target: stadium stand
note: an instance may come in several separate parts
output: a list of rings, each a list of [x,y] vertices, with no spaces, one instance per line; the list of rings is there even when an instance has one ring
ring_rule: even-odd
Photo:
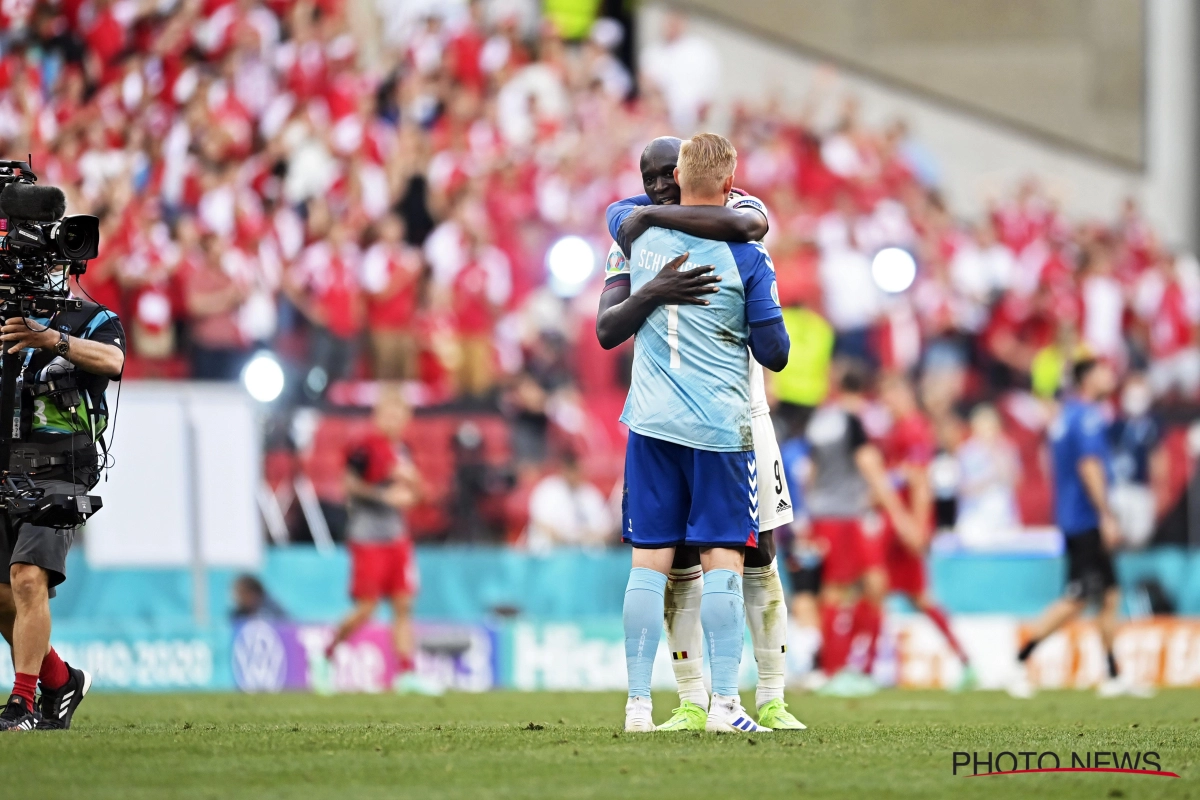
[[[608,26],[579,42],[565,42],[550,24],[530,27],[520,15],[488,15],[484,4],[447,5],[447,14],[388,19],[381,62],[362,66],[340,0],[194,0],[154,5],[123,0],[4,5],[0,32],[0,154],[31,154],[41,181],[65,188],[72,211],[101,217],[103,249],[79,288],[131,321],[127,377],[233,379],[248,356],[261,347],[276,351],[303,388],[288,402],[320,409],[311,443],[284,442],[268,449],[266,477],[281,498],[302,473],[326,504],[339,504],[344,450],[363,420],[331,400],[340,385],[384,377],[410,380],[424,399],[409,445],[431,488],[412,520],[418,536],[454,537],[465,492],[480,502],[479,523],[496,539],[519,541],[529,486],[564,447],[578,452],[591,479],[606,493],[619,480],[622,436],[614,421],[623,393],[629,351],[603,352],[591,336],[598,276],[566,299],[554,293],[545,266],[548,248],[566,234],[581,235],[601,254],[600,220],[608,202],[641,191],[636,158],[648,138],[677,131],[678,88],[650,72],[635,77],[615,55],[621,37]],[[1031,389],[1062,387],[1063,366],[1081,347],[1148,376],[1160,404],[1194,404],[1200,391],[1200,266],[1163,246],[1132,200],[1111,220],[1076,220],[1033,176],[995,203],[985,219],[961,220],[944,204],[918,137],[901,121],[868,128],[851,96],[833,128],[818,127],[806,107],[739,107],[730,132],[742,154],[737,183],[768,202],[781,300],[822,312],[838,333],[837,352],[919,375],[925,407],[945,431],[976,401],[998,398],[1023,468],[1018,494],[1024,523],[1046,523],[1050,502],[1041,451],[1045,428],[1028,409]],[[885,295],[870,277],[871,256],[888,245],[911,251],[920,265],[915,285],[903,294]],[[483,472],[474,476],[454,442],[469,424],[480,432]],[[1174,463],[1188,463],[1179,430],[1167,438]],[[533,430],[530,451],[517,439]]]

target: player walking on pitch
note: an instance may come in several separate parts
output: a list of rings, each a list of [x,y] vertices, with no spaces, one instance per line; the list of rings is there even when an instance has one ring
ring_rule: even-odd
[[[419,577],[412,542],[409,537],[404,513],[418,501],[422,482],[400,438],[411,420],[411,411],[398,386],[384,384],[375,407],[371,432],[349,450],[345,480],[348,502],[347,536],[351,558],[351,596],[355,608],[339,623],[325,651],[325,660],[314,663],[314,688],[322,694],[334,691],[332,662],[337,648],[372,618],[382,599],[391,605],[393,644],[398,666],[393,688],[396,692],[435,695],[442,693],[442,688],[419,676],[414,669],[417,644],[412,622],[412,602],[419,588]]]
[[[893,374],[885,377],[880,384],[880,398],[893,419],[890,429],[879,445],[892,485],[911,517],[912,527],[905,530],[896,525],[885,509],[881,509],[882,530],[868,543],[874,550],[868,554],[868,565],[864,578],[864,602],[873,606],[864,674],[871,675],[883,618],[883,605],[888,592],[901,593],[938,628],[964,669],[956,689],[974,689],[978,681],[965,650],[951,629],[948,616],[933,598],[928,588],[925,560],[934,523],[934,498],[928,470],[937,448],[933,429],[921,411],[911,385],[902,375]]]
[[[737,692],[745,614],[742,587],[744,548],[757,543],[759,524],[756,464],[750,414],[747,345],[757,361],[775,371],[786,365],[789,347],[769,259],[762,245],[715,242],[654,227],[632,243],[629,278],[618,278],[606,288],[629,285],[632,298],[662,269],[711,264],[715,289],[702,304],[656,308],[637,331],[631,388],[621,420],[630,428],[625,467],[623,538],[635,546],[623,614],[629,687],[625,728],[631,731],[654,731],[650,694],[652,669],[663,624],[665,590],[676,546],[700,547],[703,576],[701,623],[712,666],[713,697],[705,728],[712,731],[763,731],[742,708]],[[700,133],[682,145],[675,173],[683,205],[724,206],[733,182],[737,153],[726,138]],[[610,215],[610,232],[616,233],[621,219]]]
[[[1106,655],[1108,678],[1097,690],[1101,697],[1148,694],[1119,671],[1113,650],[1119,595],[1111,553],[1120,543],[1120,529],[1107,501],[1113,467],[1106,437],[1107,425],[1100,404],[1115,389],[1116,377],[1108,363],[1089,357],[1078,361],[1073,368],[1076,395],[1066,400],[1049,431],[1055,486],[1055,520],[1065,539],[1068,578],[1064,597],[1054,602],[1034,625],[1031,636],[1018,653],[1019,669],[1008,687],[1009,695],[1026,699],[1035,693],[1026,673],[1026,662],[1038,644],[1094,603],[1101,605],[1097,621]]]
[[[866,674],[857,669],[845,669],[856,634],[872,635],[879,627],[881,608],[866,597],[854,598],[855,587],[873,576],[868,571],[876,548],[865,520],[874,504],[884,510],[905,540],[916,540],[920,534],[889,478],[881,450],[869,440],[860,417],[866,403],[866,375],[858,366],[847,366],[840,378],[837,395],[816,410],[805,429],[812,469],[805,497],[811,517],[811,539],[824,553],[820,582],[821,639],[820,670],[832,679],[820,691],[838,695],[870,694],[878,689]],[[885,585],[863,593],[882,597],[886,590],[886,576],[875,571],[874,578]]]
[[[757,706],[759,724],[775,729],[804,729],[804,725],[789,712],[784,701],[787,618],[786,600],[775,562],[774,530],[792,522],[792,505],[766,399],[762,367],[751,358],[749,380],[752,425],[757,464],[763,472],[759,480],[760,533],[757,547],[746,548],[743,580],[745,608],[758,668]],[[653,225],[708,239],[737,242],[760,241],[767,232],[767,211],[758,199],[734,190],[725,206],[679,206],[680,190],[674,176],[681,141],[671,136],[654,139],[642,153],[641,168],[646,194],[616,203],[610,209],[610,216],[621,215],[617,238],[627,244]],[[659,730],[703,730],[710,701],[703,680],[703,635],[701,621],[702,568],[698,547],[677,547],[665,593],[666,633],[681,704]],[[700,267],[687,271],[663,269],[642,288],[637,299],[631,301],[625,278],[630,270],[621,245],[614,243],[607,258],[606,281],[613,284],[602,296],[597,328],[601,344],[610,348],[628,339],[657,307],[675,304],[701,304],[714,289],[711,268]]]

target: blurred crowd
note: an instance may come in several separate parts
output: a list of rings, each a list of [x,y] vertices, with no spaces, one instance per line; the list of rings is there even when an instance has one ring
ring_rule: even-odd
[[[703,128],[716,100],[721,54],[669,14],[660,38],[630,61],[625,26],[602,18],[572,41],[530,1],[429,3],[376,0],[367,32],[354,27],[348,0],[20,0],[0,3],[0,155],[32,159],[41,182],[65,189],[71,212],[99,215],[103,245],[78,291],[120,312],[130,336],[127,376],[233,379],[256,349],[270,348],[290,365],[300,401],[319,402],[339,381],[411,380],[424,403],[501,409],[510,421],[515,461],[545,464],[556,436],[569,442],[565,482],[542,491],[537,536],[553,538],[555,508],[580,465],[594,475],[599,429],[611,431],[628,372],[628,350],[601,352],[592,333],[601,269],[575,287],[550,278],[546,252],[565,235],[579,235],[603,254],[602,212],[611,201],[641,192],[637,158],[649,138]],[[967,471],[1012,475],[1029,466],[1018,457],[983,458],[1013,418],[1043,435],[1032,398],[1053,398],[1080,349],[1109,359],[1134,380],[1138,402],[1194,402],[1200,389],[1200,266],[1160,242],[1132,199],[1110,221],[1075,221],[1033,177],[996,199],[982,220],[960,220],[938,192],[938,163],[899,119],[882,128],[866,127],[854,99],[843,99],[834,126],[817,124],[816,105],[831,101],[814,90],[812,102],[790,108],[776,101],[733,108],[730,134],[741,154],[736,183],[766,201],[772,217],[769,239],[783,305],[819,316],[831,328],[832,355],[919,376],[919,395],[948,452],[963,451]],[[916,257],[917,280],[904,292],[886,293],[872,267],[877,251],[899,247]],[[982,487],[966,506],[995,508]],[[971,407],[984,400],[998,403],[969,416]],[[380,52],[367,58],[364,35]]]
[[[269,345],[304,365],[311,395],[344,378],[416,379],[426,384],[435,399],[488,395],[503,375],[517,374],[534,339],[576,334],[561,303],[546,303],[545,252],[566,231],[594,236],[605,205],[640,186],[631,147],[666,128],[664,112],[625,102],[633,86],[629,72],[609,51],[624,35],[619,25],[597,25],[594,37],[570,47],[522,3],[432,5],[441,12],[406,16],[403,2],[379,4],[386,53],[376,66],[364,67],[341,0],[314,2],[231,0],[38,2],[5,4],[0,45],[0,150],[9,155],[31,153],[40,180],[66,189],[71,213],[94,213],[102,218],[102,251],[81,283],[87,294],[120,312],[131,334],[130,375],[232,378],[254,348]]]

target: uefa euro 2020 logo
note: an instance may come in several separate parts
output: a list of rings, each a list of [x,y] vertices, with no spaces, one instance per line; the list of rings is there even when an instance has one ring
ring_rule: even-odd
[[[263,621],[253,620],[244,624],[238,631],[233,644],[233,670],[235,681],[241,690],[249,693],[278,692],[284,687],[287,670],[286,650],[283,641],[273,626]]]

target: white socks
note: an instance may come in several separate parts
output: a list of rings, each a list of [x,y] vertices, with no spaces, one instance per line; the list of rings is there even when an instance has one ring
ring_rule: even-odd
[[[743,596],[759,675],[756,697],[757,706],[783,698],[786,674],[785,664],[788,622],[786,601],[775,562],[765,568],[745,568],[743,578]],[[703,679],[703,659],[704,637],[701,622],[702,569],[696,566],[688,569],[671,570],[665,593],[665,616],[667,641],[681,700],[686,700],[708,710],[709,698]]]
[[[701,620],[702,568],[698,565],[691,568],[670,571],[665,594],[665,621],[668,646],[681,700],[687,700],[707,710],[709,706],[709,697],[703,681],[703,660],[704,638]]]
[[[785,657],[787,638],[787,605],[774,560],[768,567],[744,568],[743,591],[746,614],[758,669],[758,679],[755,704],[759,707],[772,700],[783,699],[786,675]]]

